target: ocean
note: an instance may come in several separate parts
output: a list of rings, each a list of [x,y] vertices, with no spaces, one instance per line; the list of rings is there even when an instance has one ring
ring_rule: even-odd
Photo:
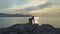
[[[15,24],[24,24],[30,22],[27,20],[30,20],[28,19],[32,17],[0,17],[0,28],[7,27],[11,26]],[[60,17],[40,17],[38,21],[39,23],[38,22],[39,25],[44,24],[48,24],[52,25],[57,28],[60,28]]]
[[[28,23],[28,19],[31,17],[0,17],[0,28],[4,27],[8,27],[13,25],[16,24],[24,24]]]

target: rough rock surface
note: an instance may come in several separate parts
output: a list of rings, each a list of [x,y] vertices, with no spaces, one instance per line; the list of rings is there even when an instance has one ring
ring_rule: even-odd
[[[55,34],[60,33],[60,30],[55,28],[52,26],[48,24],[44,24],[40,25],[36,24],[17,24],[13,25],[7,28],[0,28],[0,34]]]

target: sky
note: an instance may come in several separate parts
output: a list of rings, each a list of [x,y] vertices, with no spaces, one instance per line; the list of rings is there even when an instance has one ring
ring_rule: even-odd
[[[0,0],[0,13],[4,13],[13,14],[17,14],[15,13],[20,14],[28,14],[36,16],[59,16],[60,14],[60,0]]]

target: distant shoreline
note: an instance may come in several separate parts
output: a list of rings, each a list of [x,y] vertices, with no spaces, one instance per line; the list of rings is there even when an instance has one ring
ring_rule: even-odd
[[[19,16],[22,17],[32,17],[30,16]]]
[[[23,14],[12,14],[0,13],[0,17],[31,17],[33,15]]]

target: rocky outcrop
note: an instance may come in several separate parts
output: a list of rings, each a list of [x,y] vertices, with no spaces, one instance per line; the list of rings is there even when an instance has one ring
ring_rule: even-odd
[[[56,28],[56,32],[58,33],[55,34],[60,34],[60,28]]]
[[[57,34],[58,32],[58,30],[52,26],[48,24],[44,24],[40,25],[36,24],[17,24],[13,25],[7,28],[1,28],[0,30],[0,34]]]
[[[52,25],[47,24],[43,24],[40,26],[40,30],[41,34],[56,34],[56,30],[55,29]]]

